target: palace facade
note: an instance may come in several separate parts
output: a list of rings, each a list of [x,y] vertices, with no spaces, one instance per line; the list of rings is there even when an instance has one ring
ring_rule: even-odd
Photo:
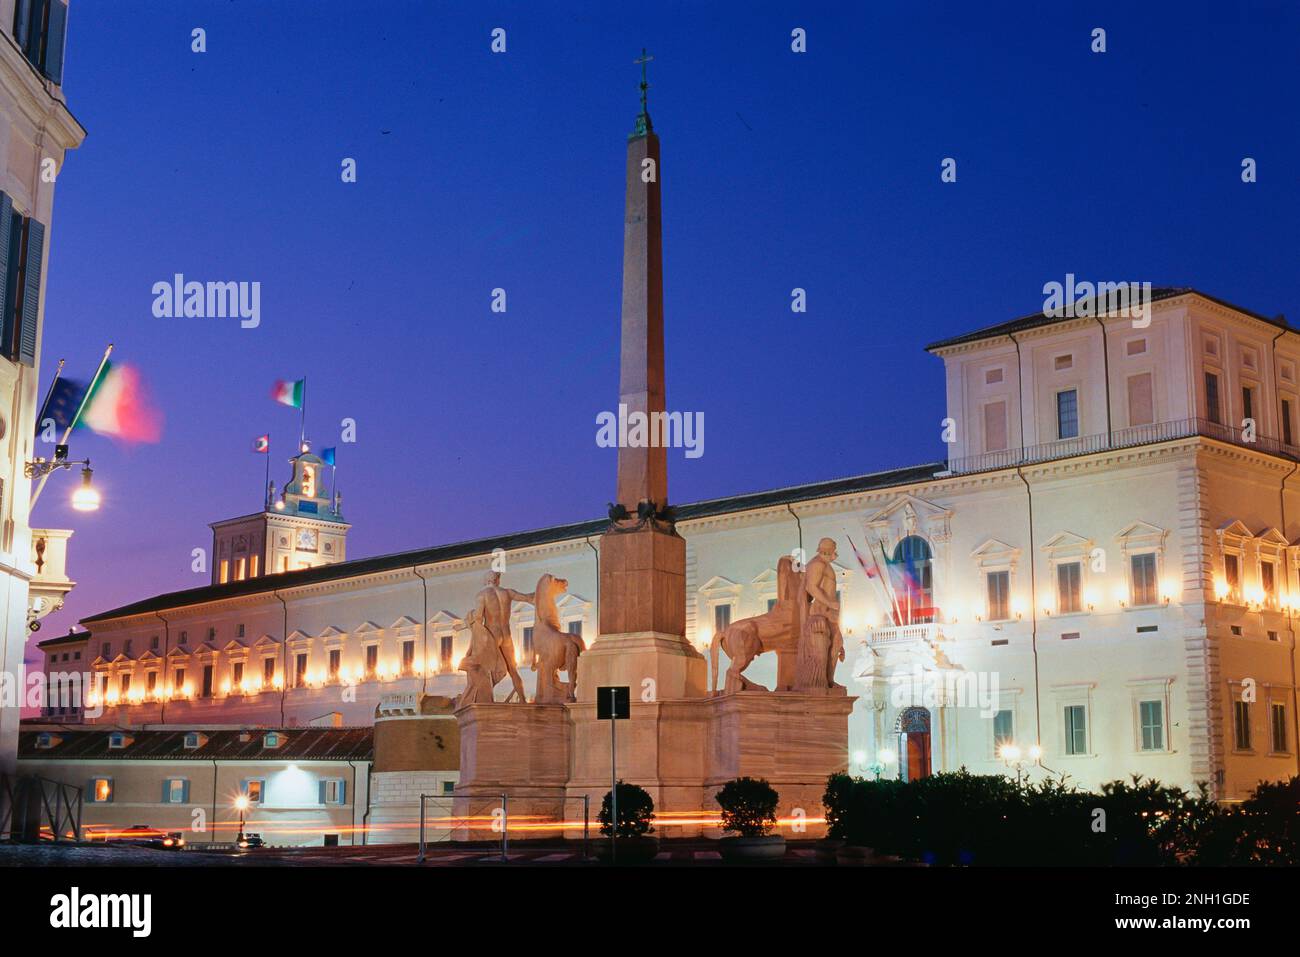
[[[1156,289],[1147,317],[1053,318],[1039,313],[929,345],[945,366],[948,418],[934,426],[950,444],[946,461],[677,506],[677,528],[687,547],[687,638],[707,654],[715,630],[768,609],[776,596],[778,558],[835,539],[847,656],[836,677],[856,697],[844,763],[853,772],[914,777],[964,766],[978,772],[1063,773],[1088,788],[1135,772],[1189,788],[1205,781],[1221,799],[1241,799],[1261,780],[1293,776],[1298,771],[1295,614],[1300,603],[1300,456],[1295,417],[1300,404],[1300,334],[1283,323],[1190,289]],[[52,684],[76,651],[92,677],[85,714],[46,714],[120,728],[238,726],[290,729],[318,724],[369,725],[386,695],[414,692],[452,696],[464,685],[456,668],[469,643],[461,622],[490,567],[503,569],[502,584],[527,593],[545,572],[568,579],[560,615],[571,631],[596,637],[600,520],[389,555],[320,564],[318,536],[347,528],[302,515],[315,534],[298,536],[294,515],[270,509],[239,524],[275,529],[285,541],[248,536],[260,560],[227,565],[241,573],[206,587],[152,597],[84,619],[85,633],[44,643]],[[512,623],[518,658],[531,693],[531,605],[515,605]],[[766,654],[746,674],[771,688],[776,663]],[[292,489],[301,493],[303,468],[319,461],[306,452],[295,459]],[[911,576],[900,588],[885,558]]]

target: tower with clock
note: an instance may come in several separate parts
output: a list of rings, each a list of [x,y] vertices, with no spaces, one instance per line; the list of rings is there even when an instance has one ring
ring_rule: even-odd
[[[300,453],[291,459],[292,476],[277,496],[274,482],[268,487],[262,511],[213,523],[212,584],[220,584],[343,561],[346,557],[346,536],[350,526],[342,517],[341,498],[332,481],[332,467],[310,451],[309,445],[304,442]]]

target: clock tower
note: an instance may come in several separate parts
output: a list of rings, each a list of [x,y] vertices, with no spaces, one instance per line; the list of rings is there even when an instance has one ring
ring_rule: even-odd
[[[326,478],[332,478],[332,467],[311,452],[305,442],[301,453],[290,460],[292,475],[277,498],[273,482],[268,488],[264,508],[261,512],[213,523],[212,584],[220,584],[343,561],[346,557],[346,534],[350,527],[341,515],[341,499],[336,488],[326,489]]]

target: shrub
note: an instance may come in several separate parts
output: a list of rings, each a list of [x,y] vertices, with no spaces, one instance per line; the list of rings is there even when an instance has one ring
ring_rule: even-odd
[[[622,838],[640,837],[653,830],[653,821],[654,803],[649,793],[637,785],[624,783],[621,779],[617,784],[618,810],[617,837]],[[598,816],[601,835],[610,836],[614,830],[611,821],[611,792],[606,792]]]
[[[726,831],[736,832],[743,837],[764,837],[775,825],[779,796],[777,791],[771,787],[767,780],[742,777],[727,782],[714,796],[721,809],[722,828]]]

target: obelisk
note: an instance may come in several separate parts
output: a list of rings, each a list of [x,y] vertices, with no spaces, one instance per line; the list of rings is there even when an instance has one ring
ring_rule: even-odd
[[[632,687],[634,699],[650,686],[657,697],[698,697],[705,692],[705,659],[685,641],[685,543],[676,531],[668,507],[666,450],[657,429],[651,427],[648,445],[619,444],[616,495],[610,523],[600,542],[599,638],[579,660],[578,697],[590,701],[598,685],[626,684]],[[620,418],[642,412],[653,422],[666,410],[662,262],[660,146],[646,106],[646,56],[642,51],[641,111],[627,141],[620,372]]]

